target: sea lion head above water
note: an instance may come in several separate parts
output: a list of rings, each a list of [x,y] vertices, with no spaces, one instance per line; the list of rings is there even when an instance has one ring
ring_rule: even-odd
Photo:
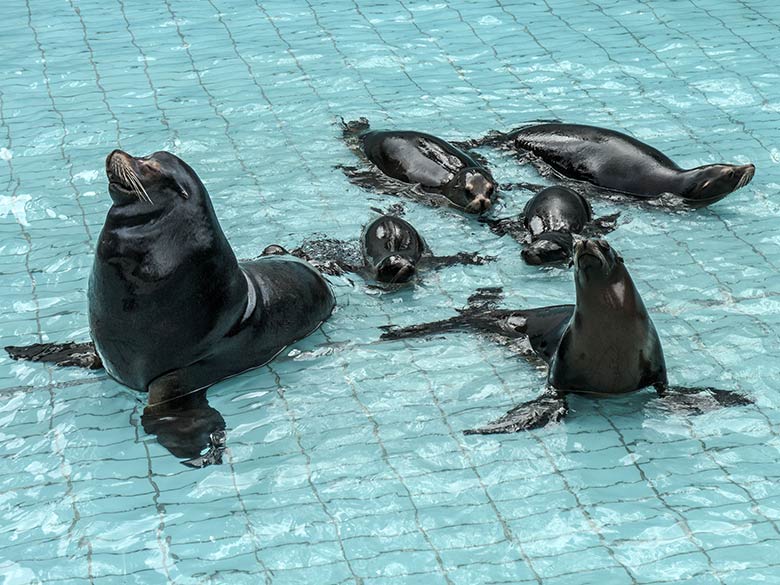
[[[618,281],[628,274],[623,263],[623,259],[605,240],[597,239],[590,240],[584,239],[576,242],[574,249],[575,281],[577,289],[578,299],[580,294],[587,294],[589,286],[597,282]]]
[[[135,204],[144,204],[152,207],[146,209],[167,207],[178,198],[186,200],[193,194],[197,194],[206,191],[196,173],[185,162],[169,152],[161,151],[142,157],[134,157],[121,150],[114,150],[106,157],[106,172],[109,182],[109,193],[115,206],[122,207]],[[155,198],[150,197],[149,192],[154,192]]]
[[[683,172],[684,180],[687,186],[678,194],[693,206],[711,201],[720,199],[726,195],[747,185],[755,175],[755,166],[751,164],[740,165],[726,164],[712,164],[699,167]]]
[[[444,188],[445,195],[456,205],[471,213],[481,213],[489,210],[492,206],[496,188],[495,180],[485,169],[476,167],[468,167],[460,170]]]

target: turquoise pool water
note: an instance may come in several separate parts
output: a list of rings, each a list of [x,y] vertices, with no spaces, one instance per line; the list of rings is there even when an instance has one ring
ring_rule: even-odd
[[[419,129],[457,140],[545,117],[622,129],[663,150],[684,167],[719,161],[756,163],[754,182],[709,209],[681,214],[594,201],[597,215],[622,210],[621,226],[608,238],[624,257],[660,333],[673,383],[738,389],[757,404],[688,418],[669,412],[648,392],[613,401],[571,400],[572,416],[544,430],[501,437],[465,437],[459,431],[485,422],[540,392],[544,375],[504,348],[467,333],[404,343],[377,343],[380,324],[409,324],[452,315],[478,286],[505,286],[507,306],[520,308],[572,301],[572,273],[525,266],[514,241],[496,237],[468,217],[407,203],[407,216],[438,254],[477,250],[500,257],[494,265],[450,268],[426,275],[417,287],[392,295],[377,294],[358,279],[333,279],[340,307],[323,328],[266,367],[217,385],[208,398],[227,420],[229,449],[224,466],[187,470],[139,427],[144,398],[97,373],[0,360],[0,582],[5,583],[515,584],[773,583],[780,579],[780,457],[778,220],[780,95],[777,48],[780,9],[774,1],[545,2],[237,1],[21,0],[4,3],[0,25],[0,271],[3,275],[0,320],[3,344],[88,339],[85,294],[95,243],[109,204],[103,170],[104,156],[117,146],[137,155],[168,148],[188,161],[206,182],[222,225],[239,257],[251,257],[271,242],[293,247],[312,232],[355,239],[374,208],[397,200],[370,195],[349,184],[335,165],[355,162],[339,139],[335,118],[366,116],[378,127]],[[500,181],[536,178],[506,156],[485,150]],[[518,212],[529,194],[517,191],[506,195],[503,213]]]

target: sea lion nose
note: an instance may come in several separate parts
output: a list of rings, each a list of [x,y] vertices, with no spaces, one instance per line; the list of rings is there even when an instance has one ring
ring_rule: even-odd
[[[114,149],[106,158],[105,164],[107,173],[109,173],[115,169],[115,165],[119,164],[120,160],[129,161],[134,158],[126,152],[120,149]]]

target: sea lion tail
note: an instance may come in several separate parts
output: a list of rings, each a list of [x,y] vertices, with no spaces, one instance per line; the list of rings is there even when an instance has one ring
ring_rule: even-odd
[[[5,350],[13,360],[24,360],[38,362],[52,363],[58,366],[73,366],[96,370],[103,367],[102,362],[92,342],[77,343],[73,342],[61,343],[41,343],[24,346],[6,346]]]

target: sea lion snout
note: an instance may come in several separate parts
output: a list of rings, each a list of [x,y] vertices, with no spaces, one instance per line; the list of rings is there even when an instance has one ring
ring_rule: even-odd
[[[465,188],[466,194],[471,200],[466,207],[467,211],[478,213],[488,210],[492,207],[492,199],[495,193],[495,183],[481,172],[470,172],[466,174]]]
[[[608,268],[608,262],[605,253],[612,249],[605,240],[591,239],[583,239],[576,242],[574,248],[574,263],[577,270],[585,270],[596,267],[604,268]]]
[[[740,189],[750,183],[753,178],[755,174],[755,165],[751,163],[736,167],[735,171],[740,177],[739,181],[737,185],[736,189]]]
[[[399,255],[391,255],[381,261],[377,268],[377,280],[384,283],[399,284],[409,282],[414,276],[416,272],[416,266],[408,259]]]
[[[141,178],[142,174],[136,158],[121,150],[115,149],[106,157],[106,174],[109,181],[109,192],[115,205],[124,205],[139,200],[150,204],[154,203],[145,188]]]
[[[488,198],[484,196],[480,195],[474,198],[466,207],[467,211],[475,213],[481,213],[488,210],[492,207],[492,201]]]

